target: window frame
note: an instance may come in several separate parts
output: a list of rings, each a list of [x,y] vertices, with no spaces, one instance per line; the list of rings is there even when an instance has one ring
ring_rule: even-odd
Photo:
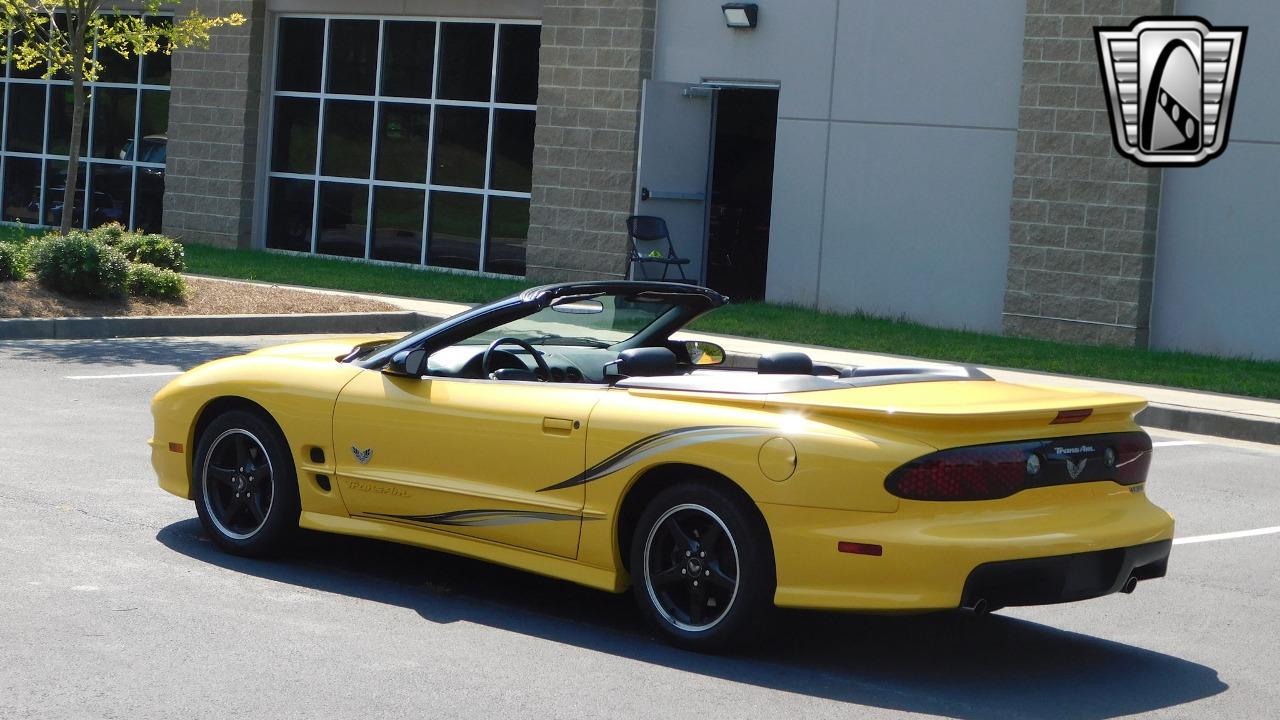
[[[335,257],[318,253],[321,214],[320,195],[322,183],[343,183],[364,186],[368,192],[363,261],[407,265],[399,262],[372,259],[376,188],[381,187],[421,191],[424,195],[419,263],[409,267],[421,267],[456,273],[516,277],[486,270],[490,240],[490,198],[522,199],[531,203],[532,193],[493,189],[494,129],[497,110],[537,112],[538,104],[497,102],[500,38],[503,26],[543,26],[539,19],[287,12],[271,14],[269,64],[263,71],[263,117],[266,121],[260,133],[259,208],[255,225],[255,247],[267,248],[267,232],[270,225],[269,187],[274,178],[312,182],[313,201],[309,252],[276,249],[272,251],[312,256]],[[482,188],[432,183],[437,129],[437,109],[441,107],[479,108],[488,112]],[[488,101],[465,101],[439,98],[441,67],[441,35],[446,22],[491,25],[494,39],[491,60]],[[483,197],[477,266],[475,270],[429,265],[432,192],[449,192]],[[384,105],[413,105],[431,108],[424,182],[420,183],[377,179],[377,163],[381,143],[380,134]],[[385,52],[386,26],[388,22],[434,22],[433,60],[430,98],[383,95],[383,68]],[[326,111],[329,101],[360,101],[373,105],[373,115],[369,170],[365,179],[322,175]],[[331,22],[345,20],[378,21],[378,44],[373,95],[357,95],[328,92]],[[316,155],[312,173],[277,172],[272,168],[277,99],[288,97],[318,100]],[[323,19],[320,90],[316,92],[277,90],[281,22],[290,19]]]
[[[80,229],[87,230],[91,228],[94,166],[127,167],[130,174],[130,190],[128,213],[125,224],[130,229],[136,228],[138,201],[139,173],[147,169],[166,172],[167,163],[144,162],[138,159],[142,139],[143,92],[163,92],[168,103],[172,98],[172,73],[168,85],[144,83],[146,58],[139,57],[134,83],[97,81],[85,82],[86,101],[85,110],[85,141],[81,149],[80,163],[83,167],[79,177],[85,189]],[[6,63],[0,70],[0,81],[3,85],[3,112],[0,116],[0,193],[7,195],[6,183],[9,158],[39,161],[40,165],[40,196],[38,200],[38,223],[25,223],[3,219],[6,209],[0,206],[0,224],[46,228],[54,226],[46,224],[46,204],[50,199],[48,184],[49,163],[60,161],[69,164],[69,155],[50,153],[50,114],[53,109],[53,87],[71,87],[71,79],[13,77],[13,63]],[[128,89],[135,93],[133,133],[134,159],[101,159],[93,155],[97,109],[97,89]],[[10,114],[12,110],[11,90],[15,84],[42,87],[44,94],[41,152],[10,151],[7,147]],[[122,11],[123,14],[139,15],[144,18],[174,18],[173,12],[145,13]],[[11,32],[2,38],[6,49],[11,49],[13,38]],[[98,59],[99,46],[94,45],[93,58]],[[167,144],[169,130],[166,126],[165,135]]]

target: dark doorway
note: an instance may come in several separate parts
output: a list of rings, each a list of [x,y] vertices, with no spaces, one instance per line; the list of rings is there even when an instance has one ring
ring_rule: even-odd
[[[766,281],[778,102],[778,89],[736,88],[719,89],[715,114],[714,141],[708,234],[707,285],[739,301],[764,299]]]

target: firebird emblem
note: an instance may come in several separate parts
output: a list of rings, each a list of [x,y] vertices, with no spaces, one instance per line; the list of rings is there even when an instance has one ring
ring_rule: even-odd
[[[354,445],[350,448],[355,459],[361,464],[366,464],[370,461],[373,450],[370,448],[362,451],[356,446]]]
[[[1087,462],[1088,458],[1082,458],[1078,463],[1074,462],[1069,459],[1064,459],[1069,475],[1073,480],[1078,478],[1083,471]]]

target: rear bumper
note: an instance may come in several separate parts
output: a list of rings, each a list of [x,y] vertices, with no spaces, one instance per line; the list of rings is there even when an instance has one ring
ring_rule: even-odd
[[[1122,589],[1131,572],[1141,580],[1163,575],[1174,528],[1173,519],[1139,492],[1107,481],[1028,490],[999,501],[934,503],[904,501],[895,514],[760,504],[774,546],[777,576],[776,605],[787,607],[890,613],[955,609],[985,596],[989,606],[1065,602],[1099,596]],[[852,554],[838,551],[840,541],[882,546],[882,555]]]
[[[1098,597],[1123,590],[1131,579],[1136,582],[1165,576],[1172,541],[1166,540],[1141,545],[1075,554],[985,563],[974,569],[966,580],[961,602],[961,607],[974,608],[983,603],[990,609],[1009,606],[1041,605],[1076,601]]]

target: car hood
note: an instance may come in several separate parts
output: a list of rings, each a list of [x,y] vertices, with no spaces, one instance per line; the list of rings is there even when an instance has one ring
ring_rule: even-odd
[[[253,351],[247,355],[260,357],[265,356],[305,360],[319,360],[332,361],[347,356],[357,346],[367,344],[393,341],[402,335],[394,334],[364,334],[321,338],[272,346]]]

